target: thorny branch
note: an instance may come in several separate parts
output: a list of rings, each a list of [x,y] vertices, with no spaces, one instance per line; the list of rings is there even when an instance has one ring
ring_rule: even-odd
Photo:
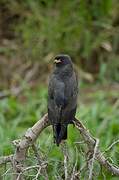
[[[2,157],[0,157],[0,165],[10,162],[12,163],[14,172],[12,173],[16,174],[15,179],[23,180],[21,179],[23,179],[22,175],[24,174],[22,173],[28,169],[24,167],[24,163],[25,161],[28,148],[33,145],[35,141],[43,130],[48,126],[50,125],[48,119],[48,115],[46,114],[31,128],[27,130],[24,136],[19,140],[14,141],[13,143],[15,147],[15,152],[13,155]],[[89,177],[92,177],[94,160],[96,160],[103,166],[111,173],[117,176],[119,176],[119,167],[118,167],[111,163],[106,159],[104,155],[99,149],[98,143],[99,144],[98,139],[96,142],[96,140],[85,127],[79,120],[75,119],[74,123],[76,128],[78,129],[84,141],[88,146],[89,150],[92,150],[93,148],[93,155],[91,161]],[[67,172],[65,168],[65,174],[67,178]],[[35,149],[34,150],[37,157],[38,155]],[[38,166],[40,169],[39,163]],[[40,173],[39,171],[38,174]],[[114,143],[113,144],[114,146]]]

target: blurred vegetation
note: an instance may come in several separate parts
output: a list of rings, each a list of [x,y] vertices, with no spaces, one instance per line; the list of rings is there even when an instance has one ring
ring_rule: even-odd
[[[52,68],[52,60],[55,55],[61,53],[67,53],[72,57],[80,77],[80,89],[79,106],[77,112],[77,117],[81,119],[94,136],[100,139],[100,146],[103,152],[114,140],[119,139],[119,123],[118,119],[119,115],[119,68],[119,5],[118,0],[104,0],[100,1],[90,0],[58,1],[50,0],[24,0],[0,0],[0,140],[1,144],[0,151],[0,155],[7,155],[13,152],[13,147],[11,147],[11,141],[18,138],[23,135],[26,129],[34,124],[43,114],[47,112],[47,78]],[[49,176],[57,179],[60,174],[63,178],[63,171],[60,167],[63,156],[59,148],[54,145],[52,139],[51,128],[47,128],[41,135],[37,142],[39,148],[44,155],[49,164],[48,170]],[[69,130],[68,146],[70,158],[70,166],[68,170],[70,173],[75,162],[78,158],[77,171],[82,167],[85,157],[79,154],[85,149],[84,145],[75,144],[76,141],[81,141],[81,137],[74,128],[70,125]],[[119,178],[114,177],[96,164],[94,169],[96,175],[95,179],[104,179],[115,180]],[[116,144],[110,151],[105,154],[119,166],[119,144]],[[29,160],[28,164],[36,163],[32,156],[32,152],[29,150]],[[8,167],[0,167],[0,179],[7,168]],[[4,179],[10,179],[10,173]],[[84,176],[82,179],[86,178],[84,169]],[[18,91],[14,88],[18,87]]]
[[[73,59],[77,65],[79,69],[92,74],[94,79],[99,80],[104,83],[104,79],[106,79],[115,81],[119,81],[118,70],[119,72],[119,5],[118,0],[108,0],[98,1],[88,0],[84,1],[82,0],[56,1],[52,0],[48,1],[44,0],[36,0],[38,1],[28,0],[24,1],[20,0],[16,0],[12,1],[8,0],[0,0],[0,36],[1,40],[0,51],[1,56],[4,54],[8,56],[7,62],[1,63],[5,69],[9,61],[11,61],[9,69],[8,76],[3,73],[1,77],[8,78],[10,82],[10,76],[12,80],[12,78],[9,72],[17,70],[17,76],[22,74],[20,70],[21,65],[23,69],[23,62],[32,63],[39,63],[39,75],[46,73],[49,68],[49,62],[56,54],[61,52],[70,54]]]

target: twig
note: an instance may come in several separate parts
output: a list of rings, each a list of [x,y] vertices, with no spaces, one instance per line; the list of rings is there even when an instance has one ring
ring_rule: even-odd
[[[13,158],[13,155],[8,155],[10,156],[4,156],[0,157],[0,165],[8,163],[8,162],[12,162]]]
[[[64,154],[64,166],[65,180],[69,179],[68,178],[68,169],[67,164],[68,158],[67,147],[65,142],[62,142],[61,146],[63,154]]]
[[[92,136],[89,132],[89,130],[87,130],[83,124],[79,120],[75,119],[74,123],[77,128],[80,132],[84,140],[89,147],[90,150],[95,144],[95,138],[93,137]],[[102,166],[103,166],[111,173],[117,176],[119,176],[119,167],[118,167],[114,165],[108,161],[107,160],[102,154],[98,148],[96,155],[96,158]]]
[[[21,175],[26,171],[27,171],[31,169],[38,169],[39,167],[39,165],[34,165],[36,166],[30,166],[26,168],[23,169],[18,175],[16,180],[20,180],[21,179]]]
[[[47,165],[43,167],[45,168],[39,168],[38,172],[35,178],[36,180],[40,174],[41,172],[44,176],[45,180],[46,180],[50,179],[48,177],[47,170],[47,166]],[[33,150],[37,159],[39,165],[41,165],[43,162],[42,158],[41,158],[37,148],[34,143],[32,146],[32,148]]]
[[[25,163],[23,163],[26,157],[26,154],[29,147],[30,146],[33,144],[43,129],[47,127],[49,125],[48,116],[47,114],[43,116],[41,120],[40,120],[31,128],[27,130],[25,135],[21,140],[14,144],[16,148],[16,151],[13,158],[13,167],[16,174],[20,174],[19,179],[20,180],[22,179],[21,174],[22,176],[23,165]],[[15,178],[17,178],[16,176]]]
[[[10,169],[7,169],[5,173],[3,174],[2,175],[2,176],[6,176],[8,173],[12,168],[8,168]]]
[[[34,145],[33,143],[32,148],[37,159],[39,166],[42,162],[42,160],[39,153],[37,148],[35,144]]]
[[[85,141],[79,141],[77,142],[73,142],[76,144],[85,144]]]
[[[99,143],[99,139],[96,139],[96,140],[95,144],[92,158],[90,159],[88,163],[89,167],[89,178],[87,179],[92,180],[92,176],[93,172],[94,163],[96,156],[97,151]]]
[[[119,139],[115,141],[101,154],[104,154],[111,149],[112,149],[112,147],[118,143],[119,143]]]
[[[38,178],[41,173],[41,168],[42,170],[41,166],[40,166],[36,175],[34,179],[32,180],[38,180]]]
[[[75,162],[72,173],[71,180],[75,180],[75,178],[79,173],[80,172],[76,172],[76,168],[78,159],[77,155],[78,151],[77,153],[77,147],[76,149],[76,158]]]
[[[14,155],[7,156],[3,157],[0,158],[0,164],[3,164],[8,162],[12,162],[13,166],[14,174],[16,174],[15,180],[16,179],[19,177],[19,180],[23,179],[22,178],[22,173],[24,170],[24,162],[26,158],[27,151],[30,146],[34,144],[35,140],[37,139],[39,135],[46,127],[50,125],[49,121],[48,120],[48,116],[47,114],[43,116],[41,120],[40,120],[31,128],[27,130],[25,136],[20,139],[21,140],[14,141],[14,143],[16,150],[14,154]],[[94,157],[92,158],[98,160],[99,163],[104,167],[111,173],[117,176],[119,176],[119,167],[116,166],[109,162],[104,156],[99,149],[98,144],[97,145],[95,144],[96,140],[89,132],[81,122],[82,121],[80,121],[76,119],[74,122],[74,123],[76,127],[79,131],[83,139],[88,146],[89,149],[91,149],[95,147],[97,150],[98,151],[94,150],[96,154],[93,154]],[[67,154],[65,154],[64,161],[65,175],[65,179],[69,178],[68,177],[67,162]],[[116,143],[113,143],[109,149],[113,147],[112,146]]]

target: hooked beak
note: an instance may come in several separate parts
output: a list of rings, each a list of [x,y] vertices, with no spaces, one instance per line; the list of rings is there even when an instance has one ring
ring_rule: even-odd
[[[58,64],[56,63],[61,63],[61,60],[60,59],[56,59],[55,58],[54,63]]]

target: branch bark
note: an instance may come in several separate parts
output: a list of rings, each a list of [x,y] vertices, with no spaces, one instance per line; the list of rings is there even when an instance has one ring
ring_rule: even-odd
[[[19,177],[19,180],[23,179],[22,178],[22,172],[24,169],[23,167],[25,158],[26,158],[27,151],[29,147],[30,146],[32,145],[39,135],[43,130],[45,128],[49,125],[48,116],[47,114],[43,116],[41,120],[40,120],[31,128],[26,131],[25,135],[21,140],[15,141],[12,143],[15,145],[16,149],[15,153],[13,157],[13,167],[16,174],[17,174],[15,178]],[[20,177],[19,175],[20,173]]]
[[[91,147],[95,147],[96,141],[96,139],[89,133],[89,129],[88,131],[85,126],[77,119],[75,119],[74,123],[77,128],[80,132],[84,140],[87,144],[90,150],[91,149],[93,148]],[[105,167],[109,172],[117,176],[119,176],[119,167],[116,166],[109,162],[101,152],[98,147],[96,154],[96,157],[95,157],[101,165]]]
[[[13,158],[13,155],[8,155],[10,156],[4,156],[0,157],[0,165],[8,163],[8,162],[12,162]]]
[[[24,136],[20,140],[16,140],[12,143],[14,144],[16,149],[14,154],[9,156],[1,157],[0,160],[0,165],[11,161],[13,165],[14,173],[16,173],[15,179],[23,180],[22,175],[24,171],[24,161],[25,161],[28,148],[33,145],[35,141],[43,130],[50,125],[49,121],[48,120],[48,115],[46,114],[31,128],[27,130]],[[74,123],[76,128],[78,129],[85,142],[88,146],[89,149],[94,150],[96,146],[96,150],[94,155],[93,156],[94,160],[95,159],[104,167],[111,173],[117,176],[119,176],[119,167],[116,166],[109,162],[101,152],[99,149],[99,146],[97,146],[96,145],[96,140],[90,133],[83,124],[79,120],[75,119]]]

